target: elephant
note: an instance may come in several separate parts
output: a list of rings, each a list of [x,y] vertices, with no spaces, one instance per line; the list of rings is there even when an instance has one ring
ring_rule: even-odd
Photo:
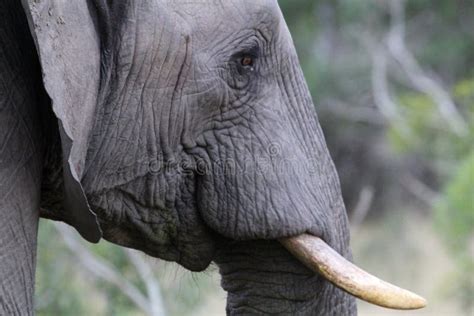
[[[74,227],[83,238],[93,243],[103,239],[122,246],[137,249],[153,257],[175,262],[192,271],[203,271],[213,262],[219,267],[222,287],[228,292],[226,312],[230,315],[357,315],[355,296],[383,306],[405,309],[423,307],[425,302],[421,297],[378,280],[353,265],[349,241],[348,221],[336,170],[329,153],[289,30],[276,0],[125,0],[121,1],[93,0],[1,0],[0,10],[0,315],[32,315],[38,221],[40,217],[64,222]]]

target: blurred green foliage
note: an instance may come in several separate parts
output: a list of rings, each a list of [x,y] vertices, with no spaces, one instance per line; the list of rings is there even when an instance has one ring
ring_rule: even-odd
[[[80,254],[67,247],[52,222],[42,220],[39,231],[38,262],[36,281],[36,311],[38,316],[62,315],[66,316],[89,315],[145,315],[124,293],[115,286],[94,275],[80,261]],[[215,271],[212,266],[207,272],[198,274],[186,271],[174,264],[151,258],[146,258],[147,263],[153,271],[154,277],[160,286],[167,315],[174,316],[189,315],[198,306],[206,303],[207,296],[217,296],[222,294],[216,291],[214,278],[209,276]],[[86,245],[91,252],[118,272],[124,280],[130,282],[139,290],[146,295],[145,285],[131,261],[122,248],[102,240],[98,245]]]
[[[474,150],[472,150],[469,156],[458,165],[458,170],[454,173],[453,177],[447,184],[443,193],[443,197],[436,209],[436,223],[450,250],[457,260],[459,267],[457,271],[452,277],[451,282],[456,285],[451,287],[451,294],[459,298],[466,310],[474,310],[474,303],[472,299],[474,296],[474,279],[472,276],[474,269]]]
[[[65,245],[55,232],[52,224],[41,221],[39,229],[38,256],[38,260],[36,276],[36,310],[38,315],[72,315],[75,313],[82,315],[87,312],[87,304],[82,303],[80,298],[83,297],[87,300],[90,292],[90,286],[74,272],[77,268],[73,266],[73,261]]]
[[[460,136],[446,128],[445,120],[431,99],[425,95],[417,93],[400,94],[399,103],[403,107],[404,123],[410,131],[408,138],[396,124],[391,125],[387,134],[390,143],[399,155],[415,155],[426,161],[430,168],[434,172],[441,184],[440,200],[433,209],[436,225],[441,237],[446,241],[447,247],[455,257],[458,267],[457,272],[451,276],[451,294],[455,295],[467,311],[474,309],[474,278],[465,276],[472,275],[474,267],[474,141],[474,79],[462,80],[454,86],[452,94],[469,128],[466,135]]]
[[[474,79],[462,80],[452,88],[452,95],[463,117],[469,126],[466,135],[458,135],[447,127],[446,120],[439,111],[433,100],[424,94],[409,92],[399,95],[399,104],[404,117],[403,121],[404,127],[409,129],[408,135],[404,134],[403,128],[393,123],[389,128],[387,134],[389,142],[399,155],[409,154],[424,158],[429,163],[431,167],[444,182],[450,179],[453,173],[458,172],[457,166],[461,160],[468,156],[474,143]]]
[[[450,249],[454,252],[460,254],[466,254],[468,250],[473,247],[474,214],[473,210],[474,202],[474,149],[470,155],[460,165],[452,180],[448,182],[444,191],[443,198],[437,207],[437,222],[441,230],[445,232],[445,237]]]

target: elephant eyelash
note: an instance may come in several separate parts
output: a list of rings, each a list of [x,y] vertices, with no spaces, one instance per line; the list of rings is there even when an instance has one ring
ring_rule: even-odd
[[[232,59],[236,60],[241,60],[246,57],[251,58],[254,60],[258,59],[260,55],[260,48],[256,45],[252,45],[251,47],[245,48],[240,51],[236,53],[232,56]]]

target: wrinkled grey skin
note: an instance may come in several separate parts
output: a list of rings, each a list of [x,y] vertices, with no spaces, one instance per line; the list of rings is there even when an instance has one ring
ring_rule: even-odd
[[[33,313],[33,298],[35,266],[37,225],[38,225],[43,158],[45,153],[45,141],[47,128],[42,125],[46,107],[45,96],[42,87],[40,70],[35,51],[27,25],[16,27],[14,21],[25,21],[24,15],[20,7],[7,1],[0,1],[0,315],[28,315]],[[9,43],[8,47],[3,43]]]
[[[276,239],[306,233],[321,237],[337,251],[350,259],[348,226],[336,172],[326,146],[289,32],[275,0],[141,1],[113,1],[98,0],[65,2],[55,0],[23,1],[24,16],[18,3],[8,0],[0,12],[9,18],[0,19],[0,120],[0,191],[2,195],[0,202],[0,314],[31,315],[38,208],[42,208],[41,216],[66,222],[75,227],[87,240],[95,242],[102,237],[117,244],[142,250],[152,256],[176,262],[193,271],[202,271],[214,260],[222,273],[222,285],[228,293],[227,313],[231,315],[356,315],[354,299],[304,267],[278,244]],[[242,65],[245,58],[252,60],[251,65]]]

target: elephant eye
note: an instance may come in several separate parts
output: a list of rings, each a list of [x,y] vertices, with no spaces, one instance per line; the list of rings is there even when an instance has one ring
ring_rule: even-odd
[[[260,53],[258,45],[254,45],[249,47],[244,47],[239,51],[232,55],[230,61],[231,68],[233,71],[232,77],[236,78],[240,80],[249,80],[255,77],[258,73]]]
[[[259,58],[259,49],[256,45],[249,48],[247,48],[240,52],[235,54],[233,57],[234,62],[239,66],[239,71],[244,71],[248,72],[249,71],[253,72],[255,70],[258,58]]]
[[[253,67],[254,63],[254,60],[253,56],[252,56],[246,55],[248,56],[243,56],[240,61],[241,65],[244,67]]]

